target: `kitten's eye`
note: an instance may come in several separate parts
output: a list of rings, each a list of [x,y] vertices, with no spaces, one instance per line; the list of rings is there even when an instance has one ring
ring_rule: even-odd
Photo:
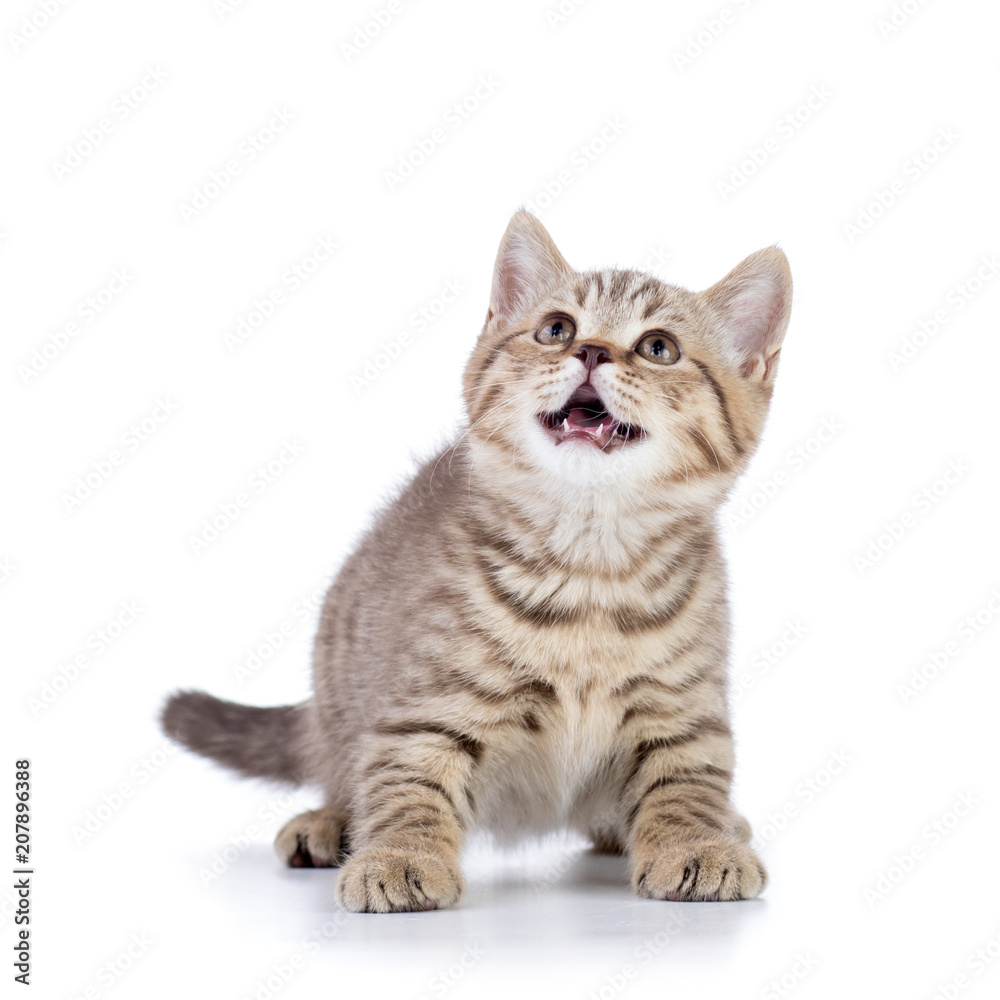
[[[536,331],[535,336],[536,341],[542,344],[548,345],[565,344],[572,340],[576,332],[576,328],[573,320],[565,316],[553,316],[546,318]]]
[[[659,364],[673,364],[680,358],[680,350],[675,340],[670,335],[663,331],[655,331],[644,336],[635,347],[635,352],[650,361]]]

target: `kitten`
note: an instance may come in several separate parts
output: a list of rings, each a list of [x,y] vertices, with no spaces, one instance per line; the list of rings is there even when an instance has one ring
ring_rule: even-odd
[[[179,692],[164,707],[163,727],[175,740],[246,775],[321,786],[326,804],[292,819],[277,835],[276,850],[289,866],[339,866],[338,899],[349,911],[411,911],[453,905],[464,891],[459,854],[467,832],[485,827],[504,839],[566,826],[588,833],[598,849],[628,854],[635,893],[659,900],[730,900],[755,897],[765,885],[766,871],[749,845],[750,827],[729,802],[734,752],[725,690],[729,634],[725,570],[717,535],[716,512],[756,447],[766,415],[791,302],[791,280],[785,256],[775,247],[756,252],[710,289],[696,294],[631,270],[573,271],[538,220],[524,211],[514,215],[499,247],[486,322],[465,370],[463,390],[468,426],[458,441],[430,460],[383,513],[345,564],[327,596],[314,648],[314,697],[301,706],[249,708],[196,692]]]

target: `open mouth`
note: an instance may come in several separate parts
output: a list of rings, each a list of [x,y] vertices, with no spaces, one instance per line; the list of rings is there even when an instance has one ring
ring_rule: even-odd
[[[605,450],[624,445],[639,438],[643,428],[620,420],[609,413],[596,389],[587,382],[576,390],[561,410],[539,414],[538,420],[549,433],[557,445],[569,440],[578,440],[587,442]]]

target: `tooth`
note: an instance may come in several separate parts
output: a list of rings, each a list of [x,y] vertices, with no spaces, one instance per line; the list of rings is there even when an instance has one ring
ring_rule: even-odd
[[[603,420],[602,423],[598,426],[596,436],[599,437],[603,434],[604,426],[605,426]]]
[[[569,430],[568,418],[564,418],[564,420],[562,424],[562,430],[566,432],[570,431]]]

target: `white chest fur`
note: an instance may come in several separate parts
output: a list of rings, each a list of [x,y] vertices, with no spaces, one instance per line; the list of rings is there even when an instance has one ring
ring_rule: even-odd
[[[502,841],[509,841],[526,833],[543,833],[568,826],[584,829],[605,798],[606,769],[619,720],[619,712],[605,697],[593,692],[583,695],[561,691],[559,702],[547,713],[538,732],[519,734],[483,764],[483,796],[477,803],[480,824]]]

